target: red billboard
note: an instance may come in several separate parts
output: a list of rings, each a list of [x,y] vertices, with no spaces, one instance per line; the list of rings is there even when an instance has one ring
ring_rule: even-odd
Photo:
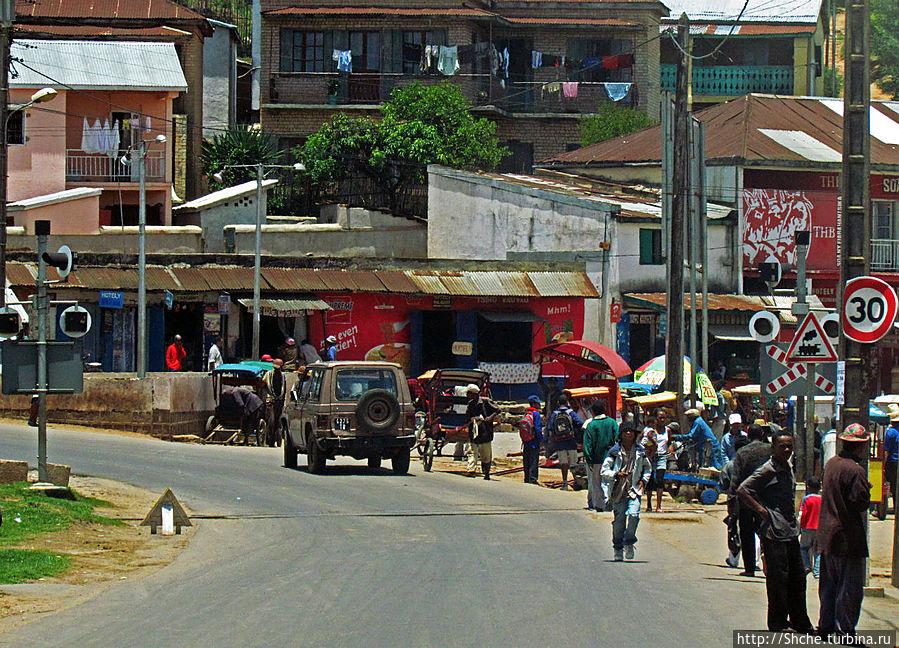
[[[811,231],[811,243],[807,259],[807,270],[832,270],[836,268],[838,253],[839,209],[839,195],[832,191],[793,191],[770,189],[743,189],[742,198],[743,268],[756,269],[759,263],[777,261],[796,269],[796,259],[795,236],[797,231]]]

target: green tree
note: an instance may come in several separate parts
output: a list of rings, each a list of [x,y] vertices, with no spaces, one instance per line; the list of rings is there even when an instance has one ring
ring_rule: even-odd
[[[872,57],[871,68],[871,79],[886,93],[891,95],[895,99],[899,94],[899,6],[894,1],[880,0],[871,0],[869,4],[870,10],[870,24],[871,28],[870,43]]]
[[[255,179],[255,170],[251,168],[226,168],[231,165],[277,164],[282,157],[283,151],[278,150],[271,136],[249,125],[240,125],[214,136],[212,141],[204,141],[201,156],[202,171],[207,177],[209,188],[214,191]],[[216,181],[212,176],[217,173],[222,173],[222,182]]]
[[[657,124],[645,112],[613,103],[605,103],[600,105],[596,113],[583,117],[580,121],[581,145],[586,146],[640,130]]]
[[[490,170],[495,168],[506,153],[495,136],[495,123],[485,118],[474,119],[470,111],[471,105],[456,84],[447,82],[433,87],[415,83],[394,90],[389,100],[382,105],[380,121],[338,115],[309,138],[303,147],[297,151],[314,183],[320,188],[326,190],[345,178],[360,174],[373,180],[388,196],[392,204],[398,194],[404,187],[425,182],[427,165],[435,163],[457,168]]]
[[[823,71],[823,95],[827,97],[838,97],[842,96],[843,82],[843,76],[838,69],[834,71],[830,68],[828,68]]]

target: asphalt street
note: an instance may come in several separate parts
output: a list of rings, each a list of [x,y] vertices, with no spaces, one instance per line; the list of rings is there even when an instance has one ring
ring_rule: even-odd
[[[171,565],[140,581],[119,583],[85,603],[0,635],[0,646],[130,647],[191,645],[217,647],[294,646],[477,646],[553,646],[731,646],[733,628],[764,628],[765,615],[764,583],[727,578],[656,537],[645,521],[638,532],[637,561],[613,563],[608,521],[595,519],[558,492],[512,481],[490,481],[422,471],[417,461],[406,477],[350,460],[330,462],[325,475],[308,475],[301,456],[299,470],[284,469],[280,449],[198,446],[83,431],[49,431],[49,461],[71,465],[74,473],[115,479],[159,492],[169,486],[199,519],[197,532],[188,549]],[[32,428],[0,424],[0,457],[35,460],[36,434]]]

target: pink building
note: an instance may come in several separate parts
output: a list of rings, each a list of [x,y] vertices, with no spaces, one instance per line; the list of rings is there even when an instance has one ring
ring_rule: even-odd
[[[22,203],[25,207],[9,211],[10,225],[24,225],[28,234],[34,218],[27,205],[43,205],[45,201],[30,201],[53,193],[53,231],[71,233],[97,233],[102,225],[137,225],[139,196],[137,149],[141,140],[146,142],[145,168],[147,219],[149,225],[171,225],[173,152],[172,102],[187,86],[173,43],[82,41],[16,40],[11,48],[15,63],[9,79],[11,112],[8,125],[9,159],[8,201]],[[32,93],[48,86],[59,93],[52,101],[15,110],[29,101]],[[100,189],[98,208],[81,193],[68,191],[80,188]],[[67,209],[61,207],[70,195],[76,202]],[[158,135],[165,135],[165,143],[155,141]]]

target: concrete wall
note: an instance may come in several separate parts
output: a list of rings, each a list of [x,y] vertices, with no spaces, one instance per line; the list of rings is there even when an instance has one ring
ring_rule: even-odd
[[[61,245],[66,244],[74,251],[89,251],[95,253],[111,253],[136,254],[138,250],[138,227],[101,227],[99,234],[75,234],[51,235],[48,239],[48,249],[55,250]],[[186,254],[202,251],[202,233],[199,227],[147,227],[146,248],[148,254],[159,253]],[[8,233],[8,244],[11,249],[36,249],[36,239],[31,228],[26,236],[19,228],[11,228]]]
[[[204,79],[203,84],[203,115],[204,137],[210,139],[234,124],[236,112],[236,48],[235,37],[232,30],[213,21],[214,36],[204,39],[203,52]]]
[[[99,228],[99,213],[100,193],[96,195],[29,208],[9,208],[8,213],[16,226],[23,227],[27,242],[22,247],[36,246],[34,222],[38,220],[51,220],[51,232],[62,234],[85,234],[96,233]]]
[[[68,93],[61,88],[56,98],[43,106],[52,112],[32,107],[25,110],[24,124],[26,141],[25,145],[9,145],[8,150],[8,201],[12,202],[33,197],[57,192],[66,189],[65,178],[66,116]],[[34,90],[10,89],[10,105],[27,103]]]
[[[87,373],[84,377],[84,393],[77,395],[49,395],[48,400],[48,416],[51,423],[77,425],[126,430],[168,439],[177,434],[202,434],[206,420],[214,409],[211,378],[207,373],[150,373],[145,380],[138,380],[134,374]],[[11,396],[1,395],[0,400],[0,415],[27,418],[30,396]]]
[[[595,249],[604,238],[604,227],[613,209],[612,205],[585,197],[570,197],[557,193],[529,188],[480,175],[432,166],[429,171],[428,226],[428,257],[453,259],[507,259],[507,252],[560,252]]]
[[[428,233],[426,224],[375,212],[373,217],[364,210],[353,210],[345,216],[356,225],[351,227],[336,223],[328,223],[263,226],[262,239],[262,253],[274,255],[302,255],[308,252],[321,256],[403,258],[427,258]],[[255,248],[255,225],[230,225],[225,227],[225,239],[234,241],[234,253],[252,253]],[[386,227],[383,223],[391,223]]]

